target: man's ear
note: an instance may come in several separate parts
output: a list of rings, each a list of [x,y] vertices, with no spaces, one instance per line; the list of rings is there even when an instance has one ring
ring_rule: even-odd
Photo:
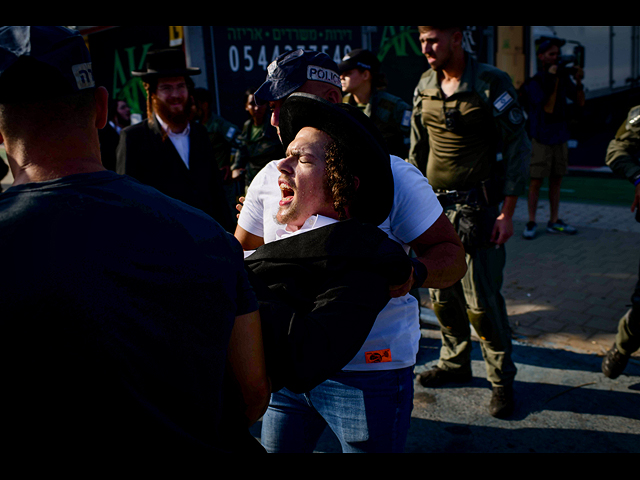
[[[452,34],[452,43],[456,45],[460,45],[461,47],[464,38],[464,34],[460,31],[459,30],[455,30]]]
[[[325,96],[325,100],[335,104],[338,104],[342,102],[342,93],[338,88],[334,87],[328,90]]]
[[[97,129],[103,129],[106,125],[108,118],[108,99],[109,95],[107,89],[104,87],[97,87],[94,94],[95,95],[96,111],[96,120],[95,125]]]
[[[354,184],[356,191],[358,190],[360,181],[359,178],[360,177],[354,177]]]

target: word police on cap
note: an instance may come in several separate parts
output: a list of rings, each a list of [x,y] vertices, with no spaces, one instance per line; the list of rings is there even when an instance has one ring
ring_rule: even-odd
[[[308,80],[320,81],[331,84],[341,89],[341,84],[340,77],[337,73],[331,70],[315,66],[308,66],[307,72],[307,76]]]

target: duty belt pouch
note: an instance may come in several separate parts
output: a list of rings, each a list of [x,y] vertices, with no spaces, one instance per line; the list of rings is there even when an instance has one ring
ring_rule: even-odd
[[[503,191],[504,187],[504,179],[500,178],[491,178],[487,180],[480,183],[480,189],[485,200],[487,205],[492,206],[498,205],[504,201],[504,195]]]
[[[494,209],[475,206],[468,206],[464,205],[458,210],[456,228],[458,234],[468,254],[473,255],[479,249],[487,248],[493,245],[490,239],[492,234],[496,219]]]

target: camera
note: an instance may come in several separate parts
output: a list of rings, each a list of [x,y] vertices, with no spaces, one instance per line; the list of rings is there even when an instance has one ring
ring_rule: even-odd
[[[574,76],[580,68],[584,69],[585,53],[585,48],[579,44],[574,46],[572,54],[560,55],[558,62],[558,72],[565,72],[570,75]]]

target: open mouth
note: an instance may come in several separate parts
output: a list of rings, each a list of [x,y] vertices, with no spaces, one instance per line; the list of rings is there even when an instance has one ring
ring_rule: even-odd
[[[295,195],[294,189],[286,182],[281,180],[279,181],[279,185],[281,192],[282,198],[280,202],[280,206],[288,204],[292,202]]]

